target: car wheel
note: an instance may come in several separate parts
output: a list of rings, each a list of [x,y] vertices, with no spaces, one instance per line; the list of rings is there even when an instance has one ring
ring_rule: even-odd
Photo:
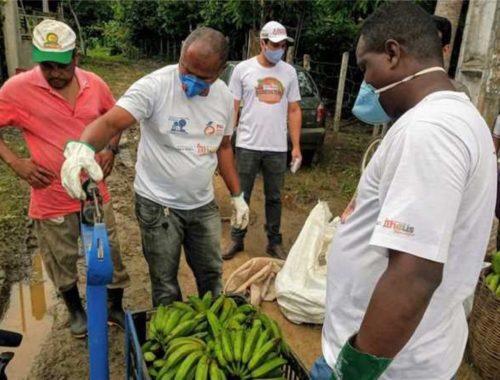
[[[313,150],[306,150],[302,152],[302,165],[307,166],[316,165],[319,161],[320,156],[319,151]]]

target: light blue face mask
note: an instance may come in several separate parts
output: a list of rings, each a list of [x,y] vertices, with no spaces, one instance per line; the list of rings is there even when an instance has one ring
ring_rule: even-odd
[[[187,97],[190,98],[200,94],[207,89],[211,86],[207,82],[193,75],[189,74],[180,74],[180,79],[182,83]]]
[[[447,72],[441,67],[432,67],[418,72],[399,81],[376,90],[372,85],[368,84],[364,81],[362,83],[359,92],[352,110],[352,113],[360,120],[368,124],[381,124],[390,122],[393,118],[388,115],[383,108],[379,100],[380,93],[388,90],[417,77],[431,72],[440,71]]]
[[[267,60],[273,64],[277,64],[282,58],[284,54],[285,50],[286,49],[280,48],[275,50],[266,49],[264,50],[264,54]]]

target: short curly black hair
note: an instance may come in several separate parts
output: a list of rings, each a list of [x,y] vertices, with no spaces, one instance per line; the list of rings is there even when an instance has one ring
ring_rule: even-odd
[[[368,51],[383,52],[385,48],[385,41],[392,39],[396,41],[407,49],[409,55],[421,60],[442,62],[442,48],[437,29],[430,14],[418,5],[406,1],[404,2],[392,2],[379,8],[363,22],[360,32],[360,37],[362,36]]]
[[[451,40],[452,30],[452,26],[450,20],[444,17],[436,15],[433,15],[432,18],[438,31],[440,34],[441,41],[442,47],[446,46],[446,45],[450,44]]]

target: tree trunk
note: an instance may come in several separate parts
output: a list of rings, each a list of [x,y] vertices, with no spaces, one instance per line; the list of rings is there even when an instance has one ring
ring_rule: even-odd
[[[450,53],[446,59],[444,63],[447,70],[448,70],[454,42],[462,8],[463,0],[438,0],[436,6],[434,14],[439,16],[446,17],[451,22],[452,26],[452,32],[450,44]]]
[[[77,16],[72,6],[72,4],[71,0],[68,0],[68,5],[74,19],[77,29],[79,37],[80,43],[80,48],[84,56],[87,52],[86,49],[86,45],[83,36],[82,30]]]

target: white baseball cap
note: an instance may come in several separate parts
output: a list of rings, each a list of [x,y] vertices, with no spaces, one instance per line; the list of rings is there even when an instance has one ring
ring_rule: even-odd
[[[260,39],[267,39],[275,43],[280,42],[286,40],[289,42],[294,42],[294,40],[287,36],[286,29],[283,25],[275,21],[267,22],[261,30],[260,35]]]
[[[50,19],[45,19],[34,28],[32,41],[33,45],[32,56],[33,61],[38,63],[48,61],[64,64],[69,64],[73,56],[73,51],[76,46],[76,36],[73,30],[66,24],[62,22]]]

